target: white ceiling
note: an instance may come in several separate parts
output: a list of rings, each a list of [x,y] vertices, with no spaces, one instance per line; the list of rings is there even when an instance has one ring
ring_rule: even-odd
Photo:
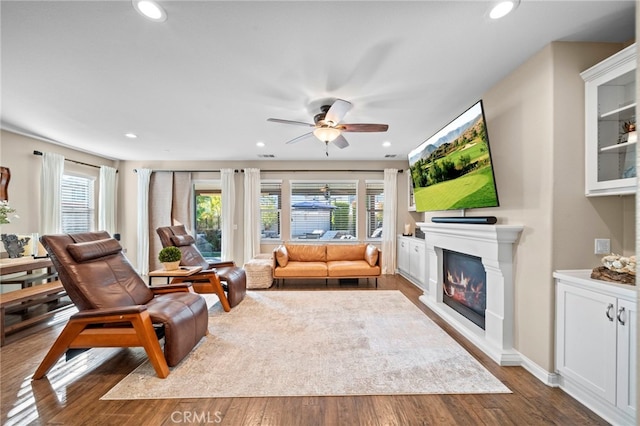
[[[268,117],[311,122],[325,99],[341,98],[354,103],[343,122],[388,123],[388,133],[346,133],[350,146],[342,150],[329,146],[330,160],[383,160],[388,153],[405,160],[407,153],[480,98],[490,88],[552,40],[623,42],[635,38],[635,1],[548,1],[522,0],[516,12],[497,22],[487,17],[490,1],[159,1],[169,14],[166,23],[154,23],[141,17],[128,1],[1,1],[1,127],[111,158],[127,160],[258,160],[261,154],[275,154],[275,160],[317,160],[325,158],[325,143],[313,138],[289,145],[284,143],[310,130],[303,127],[266,122]],[[140,136],[134,140],[123,137],[127,131]],[[384,140],[392,143],[388,148],[381,147]]]

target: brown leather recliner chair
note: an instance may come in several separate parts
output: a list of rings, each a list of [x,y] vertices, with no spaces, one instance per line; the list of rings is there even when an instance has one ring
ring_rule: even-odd
[[[193,282],[194,290],[201,293],[216,292],[216,278],[212,274],[218,277],[222,284],[222,288],[225,290],[229,308],[234,307],[242,301],[246,294],[246,275],[244,269],[237,267],[233,261],[215,262],[208,262],[202,255],[195,245],[195,240],[186,230],[184,225],[161,227],[156,229],[163,247],[172,246],[178,247],[182,253],[181,266],[202,266],[202,271],[184,278],[183,280]],[[224,297],[220,297],[223,308],[228,311],[225,305]]]
[[[48,252],[67,293],[80,312],[72,316],[36,371],[33,379],[43,378],[60,357],[67,349],[99,347],[144,347],[157,375],[162,378],[168,377],[169,371],[168,366],[176,366],[208,332],[208,315],[206,303],[203,297],[193,292],[189,284],[172,285],[155,288],[147,286],[125,257],[119,243],[106,232],[91,232],[77,234],[43,235],[40,240]],[[164,356],[158,339],[164,335]]]

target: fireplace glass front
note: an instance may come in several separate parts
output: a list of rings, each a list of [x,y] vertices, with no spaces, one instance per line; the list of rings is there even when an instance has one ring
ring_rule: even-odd
[[[486,273],[480,257],[443,249],[443,302],[481,328],[485,330],[486,288]]]

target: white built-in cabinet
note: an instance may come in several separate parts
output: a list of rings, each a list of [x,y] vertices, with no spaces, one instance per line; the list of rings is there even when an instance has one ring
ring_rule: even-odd
[[[618,425],[636,425],[637,322],[636,291],[634,286],[612,283],[590,279],[590,270],[555,271],[556,288],[556,370],[559,375],[560,387],[611,423]]]
[[[397,264],[399,273],[414,283],[422,287],[426,287],[426,262],[425,241],[419,238],[403,236],[397,236]]]
[[[585,192],[587,196],[631,194],[636,191],[636,168],[635,159],[637,136],[635,129],[636,119],[636,80],[635,76],[636,64],[636,45],[633,44],[580,74],[585,82]]]

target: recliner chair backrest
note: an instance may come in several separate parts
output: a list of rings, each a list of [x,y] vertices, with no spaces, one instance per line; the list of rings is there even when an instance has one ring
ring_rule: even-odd
[[[163,247],[174,246],[178,247],[182,253],[181,265],[186,266],[202,266],[203,269],[209,269],[209,262],[204,258],[195,245],[195,240],[186,230],[185,225],[179,225],[175,226],[160,227],[156,229],[161,241]]]
[[[79,310],[136,305],[143,305],[153,298],[153,294],[123,254],[121,245],[105,231],[73,234],[44,235],[39,239],[48,252],[68,295]]]

